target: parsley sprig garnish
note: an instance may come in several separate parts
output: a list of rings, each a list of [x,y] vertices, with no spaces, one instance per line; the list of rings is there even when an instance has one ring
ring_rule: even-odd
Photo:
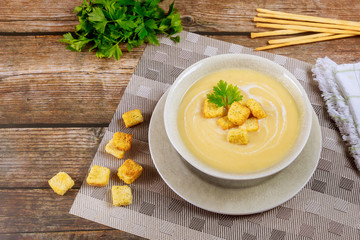
[[[230,105],[234,102],[242,100],[242,96],[239,89],[236,85],[229,84],[229,86],[227,82],[221,80],[216,84],[218,85],[213,87],[213,93],[211,93],[207,94],[207,97],[210,102],[216,104],[217,107],[220,107]]]
[[[132,48],[140,46],[145,42],[149,42],[150,44],[159,45],[157,34],[161,33],[166,35],[176,42],[181,41],[179,36],[172,36],[182,31],[181,19],[177,9],[174,6],[174,2],[170,4],[169,9],[167,13],[158,5],[162,0],[88,0],[84,0],[82,4],[74,9],[74,13],[79,17],[79,23],[75,28],[75,37],[70,33],[66,33],[60,41],[68,44],[67,49],[79,52],[83,50],[86,45],[92,45],[89,51],[96,49],[96,56],[100,58],[105,57],[113,57],[118,60],[122,54],[119,43],[127,43],[127,50],[131,51]]]

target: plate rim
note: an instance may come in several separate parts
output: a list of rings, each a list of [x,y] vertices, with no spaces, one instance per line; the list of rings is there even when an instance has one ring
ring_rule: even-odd
[[[155,167],[162,179],[167,185],[171,190],[184,200],[189,203],[195,206],[210,212],[221,214],[232,215],[247,215],[259,213],[267,211],[276,207],[283,204],[291,199],[300,192],[309,181],[313,175],[318,165],[322,147],[322,139],[321,128],[316,114],[312,108],[312,121],[316,120],[316,124],[318,129],[318,133],[320,145],[319,149],[316,156],[316,162],[314,167],[304,183],[296,189],[294,193],[289,196],[284,198],[283,201],[276,203],[275,205],[253,211],[241,212],[217,211],[200,205],[195,203],[190,199],[185,197],[176,190],[173,185],[169,183],[166,178],[163,174],[159,167],[154,158],[152,146],[152,135],[150,134],[152,127],[154,123],[154,113],[157,113],[157,109],[162,105],[164,105],[169,91],[168,89],[159,100],[155,107],[152,115],[150,121],[148,135],[149,148],[151,157]],[[201,178],[202,180],[212,185],[219,187],[219,186],[212,183]],[[230,190],[234,188],[229,188],[223,187],[226,191],[228,189]],[[195,175],[195,173],[190,169],[188,171]],[[248,187],[249,188],[255,188],[259,185]],[[283,170],[290,168],[292,164],[291,164]],[[183,158],[184,163],[186,166],[186,162]],[[169,138],[165,140],[170,142]],[[176,151],[176,150],[172,145],[171,147]],[[311,127],[313,129],[313,122]],[[161,112],[157,114],[163,114]],[[187,165],[186,168],[190,168]]]

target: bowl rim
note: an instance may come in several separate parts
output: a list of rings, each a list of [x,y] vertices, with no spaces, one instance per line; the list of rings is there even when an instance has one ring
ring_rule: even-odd
[[[270,176],[279,172],[291,164],[296,159],[303,149],[309,137],[311,131],[311,104],[305,91],[295,76],[282,66],[266,58],[254,55],[246,54],[221,54],[214,56],[208,57],[193,64],[184,70],[176,79],[170,88],[165,104],[164,111],[164,123],[166,132],[171,144],[182,157],[185,161],[198,170],[213,177],[226,180],[253,180]],[[230,59],[234,58],[245,59],[243,58],[262,61],[275,67],[288,77],[287,78],[297,87],[295,88],[304,98],[304,117],[303,122],[309,122],[310,124],[304,124],[307,126],[305,129],[301,128],[304,136],[302,140],[290,156],[290,160],[285,161],[276,168],[270,168],[251,173],[231,173],[218,170],[204,163],[193,154],[191,152],[182,141],[180,134],[176,137],[173,130],[171,132],[171,128],[174,123],[167,117],[173,106],[170,105],[170,100],[176,90],[177,87],[181,82],[190,72],[194,71],[204,64],[207,64],[214,60],[223,59],[223,58]],[[196,82],[202,78],[200,78],[193,81],[189,86],[189,88]],[[188,152],[183,152],[180,148],[187,149]],[[183,93],[185,94],[187,90]],[[175,125],[176,127],[177,119]],[[215,70],[219,71],[220,69]]]

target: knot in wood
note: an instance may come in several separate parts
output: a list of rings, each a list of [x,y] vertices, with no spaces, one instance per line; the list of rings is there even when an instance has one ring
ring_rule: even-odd
[[[185,25],[190,25],[194,23],[194,18],[191,16],[183,16],[182,19],[182,24]]]

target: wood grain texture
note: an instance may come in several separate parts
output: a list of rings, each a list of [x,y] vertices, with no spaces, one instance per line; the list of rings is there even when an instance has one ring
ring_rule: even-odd
[[[101,230],[103,231],[97,230],[79,231],[57,232],[52,232],[30,233],[21,233],[15,234],[17,233],[7,234],[0,234],[0,239],[5,240],[50,240],[48,239],[55,240],[72,239],[78,240],[83,239],[92,240],[120,240],[118,239],[125,240],[138,240],[145,239],[128,233],[113,229]]]
[[[120,45],[120,47],[125,53],[118,62],[113,58],[104,58],[100,59],[96,57],[94,53],[90,53],[86,50],[79,53],[66,50],[66,44],[58,42],[62,36],[0,36],[1,50],[0,55],[0,76],[28,74],[49,73],[60,73],[73,72],[77,71],[81,72],[104,73],[122,73],[124,68],[133,70],[141,56],[144,49],[145,45],[135,49],[128,54],[125,50],[125,45]],[[131,74],[131,71],[126,72]]]
[[[84,180],[91,162],[95,154],[104,133],[105,129],[101,128],[23,128],[9,129],[0,129],[0,189],[23,188],[50,188],[47,181],[61,171],[67,172],[72,177],[75,182],[74,188],[79,188]],[[47,193],[52,194],[52,190]]]
[[[59,36],[28,37],[18,36],[0,36],[0,41],[3,47],[0,56],[0,125],[9,124],[23,124],[28,125],[42,123],[60,124],[71,123],[103,124],[107,125],[111,119],[130,78],[133,73],[145,46],[136,49],[130,53],[126,52],[119,62],[113,59],[98,59],[94,54],[87,51],[79,53],[66,50],[64,44],[58,42]]]
[[[356,21],[360,20],[360,2],[356,0],[331,1],[327,0],[309,0],[289,1],[285,5],[283,0],[256,1],[246,0],[241,1],[233,0],[223,1],[177,0],[175,6],[179,9],[186,30],[201,32],[249,32],[255,29],[251,19],[256,15],[255,8],[262,8],[293,13],[333,18]],[[67,0],[61,1],[49,0],[45,2],[42,0],[18,0],[14,1],[5,1],[0,7],[0,25],[0,32],[50,32],[73,31],[77,19],[76,15],[72,13],[75,6],[81,5],[82,0]],[[172,0],[166,0],[161,4],[165,10]],[[55,25],[54,21],[58,21]]]
[[[77,124],[100,125],[105,126],[109,123],[131,76],[128,70],[123,73],[96,73],[84,72],[62,73],[44,73],[10,76],[3,78],[0,87],[0,110],[1,108],[0,123],[3,125],[14,125],[21,124],[25,126],[30,126],[43,123],[48,124],[59,124],[57,125]]]
[[[18,20],[14,21],[12,20],[10,21],[0,21],[0,33],[2,33],[6,35],[6,33],[35,33],[39,32],[43,33],[64,32],[73,32],[74,30],[74,26],[78,25],[78,21],[68,21],[58,20],[60,21],[52,20],[47,21],[33,20],[35,21],[28,20],[24,20],[22,21]]]
[[[111,228],[103,225],[71,215],[69,211],[79,189],[71,189],[63,196],[59,196],[50,189],[4,189],[0,191],[0,197],[2,204],[0,204],[0,233],[17,233],[15,232],[27,233],[57,231],[95,230],[102,230],[111,229]]]

